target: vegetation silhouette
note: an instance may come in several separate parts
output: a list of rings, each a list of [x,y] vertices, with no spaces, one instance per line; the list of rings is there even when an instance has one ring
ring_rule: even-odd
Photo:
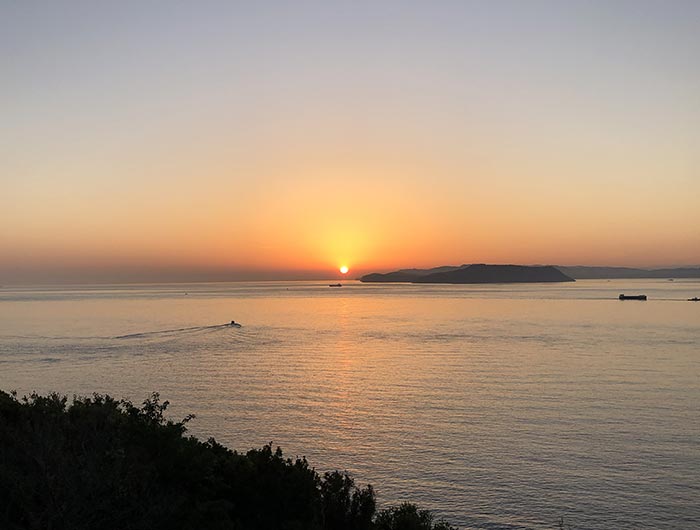
[[[300,530],[455,530],[446,521],[435,521],[431,513],[407,504],[377,512],[373,487],[358,488],[348,473],[335,471],[321,476],[304,459],[285,458],[280,448],[273,450],[272,443],[240,455],[210,438],[206,443],[186,434],[191,415],[176,423],[164,417],[169,403],[154,393],[139,406],[103,394],[69,399],[57,394],[23,396],[0,391],[0,527],[7,530],[116,529],[124,530],[169,529]]]

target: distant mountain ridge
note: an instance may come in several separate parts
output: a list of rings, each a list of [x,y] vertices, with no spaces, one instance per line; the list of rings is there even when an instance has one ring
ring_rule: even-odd
[[[422,283],[472,284],[495,283],[571,282],[576,281],[553,266],[494,265],[480,264],[472,264],[457,267],[449,266],[438,267],[430,269],[405,269],[384,274],[376,273],[368,274],[359,279],[363,282],[399,282]]]
[[[402,269],[397,271],[386,273],[372,273],[365,275],[360,278],[360,281],[365,282],[412,282],[422,277],[435,273],[440,273],[452,271],[464,266],[444,266],[427,269]]]
[[[419,283],[496,283],[559,282],[574,281],[578,279],[643,279],[700,278],[700,268],[687,267],[656,269],[643,269],[623,267],[555,266],[491,265],[481,264],[465,264],[458,266],[443,266],[426,269],[402,269],[387,273],[373,273],[362,276],[360,282],[382,282],[391,283],[396,282]]]
[[[654,269],[643,269],[623,267],[558,266],[557,267],[562,272],[576,279],[633,279],[637,278],[641,279],[692,278],[700,278],[700,267],[695,268],[689,267]]]

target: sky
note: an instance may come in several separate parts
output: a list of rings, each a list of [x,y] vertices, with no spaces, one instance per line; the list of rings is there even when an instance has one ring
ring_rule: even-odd
[[[700,265],[700,1],[634,1],[238,2],[45,2],[0,0],[0,282],[214,280],[332,277],[345,264],[352,275],[375,270],[468,263],[657,266]]]

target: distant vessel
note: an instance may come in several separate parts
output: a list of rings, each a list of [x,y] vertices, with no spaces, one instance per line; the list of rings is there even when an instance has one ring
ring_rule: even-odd
[[[700,298],[696,297],[694,297],[687,300],[690,301],[695,302],[700,301]]]
[[[619,300],[640,300],[644,301],[648,300],[646,295],[630,295],[620,294],[619,296]]]
[[[242,326],[241,324],[236,322],[233,319],[228,326],[239,328],[243,327]]]
[[[338,283],[336,284],[329,284],[329,287],[342,287],[342,284]]]

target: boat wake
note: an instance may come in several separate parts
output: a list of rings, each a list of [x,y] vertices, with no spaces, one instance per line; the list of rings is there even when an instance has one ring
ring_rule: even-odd
[[[240,325],[233,325],[229,323],[225,324],[204,326],[199,326],[162,330],[127,334],[111,337],[114,339],[131,339],[166,336],[188,333],[194,333],[204,331],[231,328],[240,328]]]

